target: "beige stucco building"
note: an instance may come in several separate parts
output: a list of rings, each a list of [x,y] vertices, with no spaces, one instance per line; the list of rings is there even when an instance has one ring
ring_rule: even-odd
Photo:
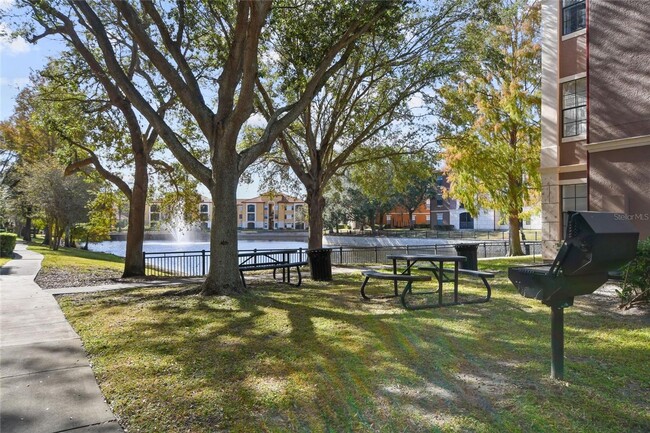
[[[297,229],[302,230],[308,228],[307,217],[307,207],[305,202],[297,198],[281,193],[267,193],[250,199],[240,199],[237,201],[238,217],[238,228],[245,229],[267,229],[271,230],[280,229]]]
[[[308,228],[307,217],[307,207],[305,202],[297,198],[281,193],[267,193],[253,198],[237,200],[238,220],[238,229],[293,229],[302,230]],[[145,226],[152,228],[161,228],[160,222],[164,219],[159,206],[156,202],[146,206],[145,219]],[[202,196],[199,205],[199,216],[203,228],[209,229],[211,225],[211,218],[214,206],[210,199]]]
[[[564,212],[576,210],[586,210],[616,212],[633,222],[644,239],[650,235],[650,45],[647,40],[650,35],[650,1],[574,0],[544,0],[542,4],[542,147],[541,155],[542,192],[542,232],[544,257],[549,259],[555,256],[558,243],[563,237]]]

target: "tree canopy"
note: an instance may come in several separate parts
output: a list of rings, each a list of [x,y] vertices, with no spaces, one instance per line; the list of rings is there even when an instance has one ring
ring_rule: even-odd
[[[175,157],[187,171],[210,190],[212,201],[216,204],[212,222],[210,271],[203,286],[203,294],[237,293],[244,290],[238,271],[236,195],[237,182],[243,171],[268,149],[281,132],[297,118],[328,79],[346,63],[360,37],[402,7],[400,2],[341,1],[331,0],[304,4],[296,1],[185,2],[166,3],[119,1],[107,2],[22,0],[18,2],[31,17],[31,41],[57,33],[79,52],[98,80],[118,88],[123,101],[134,106],[155,130]],[[295,50],[305,52],[305,84],[302,91],[292,100],[278,101],[262,133],[254,143],[244,148],[237,147],[241,131],[253,112],[255,92],[264,86],[265,76],[259,65],[261,47],[279,40],[296,45]],[[196,154],[195,143],[186,142],[176,133],[175,124],[159,114],[160,105],[154,96],[156,88],[164,88],[177,98],[186,119],[190,119],[200,133],[206,152]],[[274,70],[282,68],[269,51],[264,61]],[[146,77],[135,73],[143,58],[148,66]],[[200,156],[208,154],[207,162]]]
[[[540,186],[539,164],[540,144],[540,68],[541,54],[539,41],[540,23],[540,3],[521,0],[510,0],[496,4],[486,19],[472,22],[466,29],[468,47],[464,50],[473,53],[473,59],[441,89],[439,101],[441,109],[439,113],[441,136],[450,187],[449,195],[463,202],[468,211],[475,216],[480,208],[495,209],[508,220],[510,228],[510,252],[515,255],[522,254],[519,231],[520,221],[538,201]]]
[[[453,0],[425,3],[412,3],[393,18],[390,26],[378,26],[358,39],[358,48],[350,56],[350,60],[335,73],[293,123],[279,135],[277,148],[266,160],[290,168],[306,189],[309,209],[310,248],[319,248],[322,244],[324,194],[330,181],[349,167],[366,162],[419,151],[430,139],[410,104],[424,88],[434,88],[440,79],[447,76],[458,67],[462,57],[457,49],[461,25],[471,14],[473,2]],[[277,97],[294,99],[303,91],[305,80],[305,59],[301,52],[278,48],[278,54],[290,72],[276,75],[274,85],[260,92],[263,98],[258,105],[265,117],[271,118]]]

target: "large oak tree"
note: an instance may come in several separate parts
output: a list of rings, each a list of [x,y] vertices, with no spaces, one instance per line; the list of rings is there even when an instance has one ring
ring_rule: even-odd
[[[306,107],[325,82],[345,64],[360,36],[367,32],[390,11],[401,6],[401,2],[329,1],[305,4],[288,0],[271,9],[275,3],[265,0],[229,2],[179,0],[172,3],[115,0],[111,2],[22,0],[19,4],[30,8],[32,21],[44,28],[36,38],[56,33],[62,35],[79,51],[89,51],[84,58],[97,76],[109,78],[124,96],[153,127],[179,162],[198,180],[209,189],[215,208],[212,218],[210,270],[202,289],[202,294],[229,294],[244,291],[238,271],[236,193],[239,178],[246,168],[269,149],[274,140]],[[264,79],[259,75],[258,53],[265,38],[273,38],[274,26],[266,27],[270,13],[278,24],[290,22],[296,38],[318,60],[305,78],[305,85],[295,100],[279,101],[259,139],[251,146],[241,150],[237,147],[241,130],[253,112],[255,88]],[[196,125],[209,149],[209,159],[205,164],[193,151],[192,145],[179,138],[174,124],[163,119],[143,88],[144,84],[129,73],[131,55],[124,55],[127,48],[149,60],[155,75],[165,81]],[[129,35],[131,45],[117,45],[115,35]],[[332,11],[323,15],[318,10]]]
[[[169,165],[154,157],[153,152],[158,135],[155,130],[145,123],[110,80],[95,80],[91,72],[75,52],[63,52],[56,60],[52,60],[39,74],[33,76],[24,100],[23,108],[27,104],[40,125],[56,138],[57,145],[61,147],[61,159],[67,162],[66,174],[70,175],[90,166],[103,178],[114,185],[126,198],[129,204],[128,226],[123,277],[145,275],[142,257],[144,236],[145,207],[149,189],[149,169],[159,167],[166,171]],[[157,92],[160,102],[158,112],[162,117],[174,99]],[[133,73],[140,71],[140,67],[136,65]]]
[[[366,162],[419,151],[427,140],[426,129],[417,124],[417,110],[413,109],[419,93],[432,91],[439,85],[439,81],[457,68],[462,57],[458,47],[461,24],[470,16],[474,2],[461,0],[441,0],[427,3],[413,3],[387,26],[377,27],[360,38],[357,49],[352,54],[349,62],[334,74],[292,125],[279,135],[277,151],[267,159],[279,165],[290,167],[306,190],[309,213],[309,249],[322,247],[323,215],[325,207],[325,193],[331,180],[352,166]],[[276,50],[280,58],[293,73],[278,76],[276,85],[261,94],[260,109],[269,119],[274,112],[274,101],[278,94],[297,95],[304,91],[310,58],[283,39]]]

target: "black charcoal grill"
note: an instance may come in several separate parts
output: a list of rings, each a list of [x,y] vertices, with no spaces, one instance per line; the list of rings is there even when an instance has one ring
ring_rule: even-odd
[[[518,267],[509,268],[509,278],[523,296],[539,300],[551,307],[551,335],[552,357],[551,377],[558,379],[563,379],[563,348],[564,344],[563,325],[563,309],[573,305],[574,297],[592,293],[608,280],[608,273],[618,269],[635,257],[639,234],[633,225],[623,215],[603,212],[577,212],[569,214],[565,240],[555,259],[551,265]]]

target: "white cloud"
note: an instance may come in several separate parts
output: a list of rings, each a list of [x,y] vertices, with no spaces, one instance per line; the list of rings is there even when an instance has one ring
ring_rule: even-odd
[[[12,35],[12,30],[4,23],[0,23],[0,53],[18,54],[25,53],[30,51],[32,47],[26,40],[19,36],[14,38]],[[0,10],[2,7],[0,4]]]

